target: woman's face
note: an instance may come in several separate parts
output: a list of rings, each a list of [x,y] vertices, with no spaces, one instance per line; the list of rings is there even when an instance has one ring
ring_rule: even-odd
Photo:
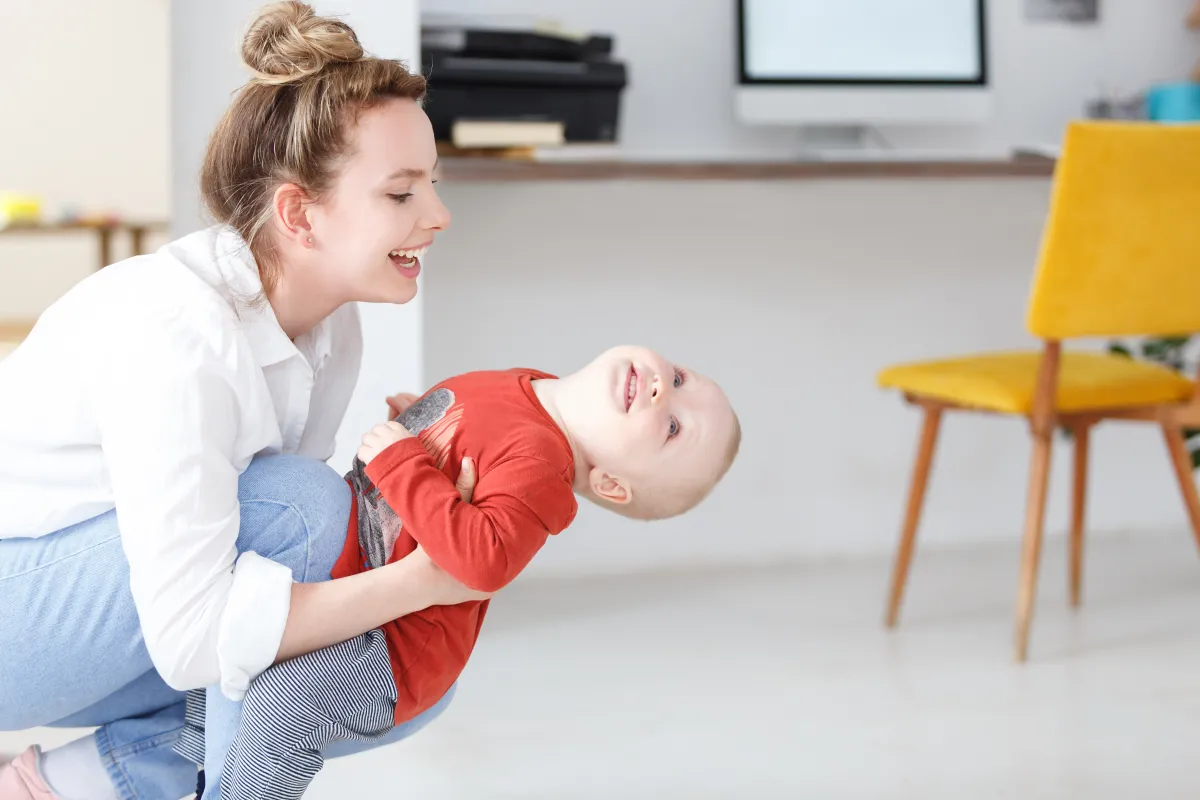
[[[348,154],[330,191],[307,209],[314,249],[323,268],[343,296],[356,301],[406,303],[416,295],[421,256],[438,232],[449,226],[450,215],[433,188],[437,154],[431,124],[420,106],[413,100],[391,99],[360,114],[350,138]]]

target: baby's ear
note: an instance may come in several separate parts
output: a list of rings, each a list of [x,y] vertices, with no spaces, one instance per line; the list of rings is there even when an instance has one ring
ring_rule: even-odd
[[[632,501],[632,488],[630,482],[623,478],[615,476],[599,467],[594,467],[588,475],[589,487],[594,496],[615,504],[624,505]]]

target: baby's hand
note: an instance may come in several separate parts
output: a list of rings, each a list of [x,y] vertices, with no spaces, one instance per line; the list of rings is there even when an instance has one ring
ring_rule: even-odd
[[[359,459],[365,464],[369,464],[372,460],[391,445],[413,436],[403,425],[395,421],[378,424],[365,434],[357,454]]]

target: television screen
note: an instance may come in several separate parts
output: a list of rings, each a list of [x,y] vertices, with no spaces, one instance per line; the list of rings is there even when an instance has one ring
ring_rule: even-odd
[[[752,83],[978,84],[985,82],[983,22],[983,0],[741,0],[741,82]]]

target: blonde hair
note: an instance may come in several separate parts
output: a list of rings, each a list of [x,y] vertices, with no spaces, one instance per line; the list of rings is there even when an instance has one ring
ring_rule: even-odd
[[[730,409],[732,416],[731,432],[715,471],[705,480],[693,483],[676,483],[672,485],[640,485],[636,486],[631,501],[621,505],[592,496],[592,500],[603,507],[628,518],[645,521],[654,521],[667,519],[681,515],[693,509],[705,499],[725,476],[737,457],[742,437],[740,421],[736,413]]]
[[[235,228],[250,247],[258,263],[264,291],[269,293],[279,278],[271,243],[264,229],[272,214],[273,195],[281,183],[295,183],[316,199],[329,189],[348,150],[348,132],[360,113],[392,97],[422,101],[426,91],[425,78],[410,73],[402,61],[367,56],[353,30],[341,20],[317,16],[310,6],[301,2],[280,2],[265,6],[242,38],[241,57],[254,76],[239,91],[210,138],[199,181],[204,203],[215,220]]]

